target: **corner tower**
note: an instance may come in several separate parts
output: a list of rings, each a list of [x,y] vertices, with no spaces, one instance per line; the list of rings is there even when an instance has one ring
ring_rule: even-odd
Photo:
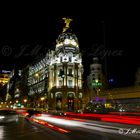
[[[73,20],[68,18],[63,18],[65,25],[62,32],[58,37],[56,41],[56,46],[55,50],[50,52],[50,57],[49,76],[49,103],[50,101],[49,106],[52,108],[60,110],[69,110],[80,109],[82,105],[82,100],[83,96],[82,89],[82,83],[83,69],[81,53],[80,54],[78,40],[75,34],[71,32],[70,27],[70,22]]]

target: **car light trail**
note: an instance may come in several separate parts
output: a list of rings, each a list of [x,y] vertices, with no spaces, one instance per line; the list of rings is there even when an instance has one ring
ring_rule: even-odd
[[[117,123],[123,123],[127,124],[140,125],[140,122],[138,121],[126,119],[122,119],[122,120],[114,118],[102,118],[101,121],[113,122],[114,124],[114,122]]]
[[[38,117],[37,116],[33,116],[37,119],[44,120],[45,121],[58,124],[72,126],[79,126],[79,122],[77,122],[70,120],[63,119],[61,118],[62,119],[58,118],[52,117],[46,115],[42,115]]]
[[[71,127],[75,126],[74,127],[84,128],[88,130],[97,130],[102,132],[113,133],[117,134],[119,129],[119,127],[116,127],[104,125],[94,124],[89,122],[85,122],[73,120],[67,120],[64,118],[58,118],[51,116],[41,115],[43,116],[38,117],[34,116],[34,118],[41,121],[42,120],[46,122],[46,121],[49,122],[48,124],[48,126],[56,130],[66,131],[60,128],[59,129],[55,127],[51,124],[49,124],[49,123],[54,123],[60,125],[66,125]]]
[[[61,133],[68,133],[72,131],[64,129],[63,129],[59,127],[52,125],[45,121],[36,119],[34,118],[26,118],[26,119],[37,123],[44,126],[52,129],[57,131]]]

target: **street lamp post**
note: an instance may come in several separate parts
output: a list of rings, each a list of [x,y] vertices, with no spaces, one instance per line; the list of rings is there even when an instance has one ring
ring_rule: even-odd
[[[22,100],[24,101],[24,106],[27,107],[27,99]]]
[[[97,96],[99,96],[100,87],[102,86],[102,83],[98,81],[100,80],[96,79],[92,82],[92,87],[93,87],[95,91]]]
[[[44,106],[43,108],[45,97],[42,97],[40,98],[41,102],[41,106],[43,110]]]

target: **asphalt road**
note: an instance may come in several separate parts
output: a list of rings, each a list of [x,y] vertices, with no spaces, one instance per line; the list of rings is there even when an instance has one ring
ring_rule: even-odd
[[[60,123],[56,124],[57,123],[50,122],[50,124],[56,125],[64,129],[70,130],[70,132],[68,133],[61,133],[59,132],[46,127],[35,123],[34,122],[25,120],[24,117],[19,117],[19,121],[11,123],[9,123],[5,125],[0,125],[0,140],[125,140],[123,139],[132,140],[138,140],[140,135],[135,133],[140,131],[140,127],[139,129],[138,126],[136,126],[119,124],[105,123],[93,121],[89,121],[85,122],[74,121],[74,124],[78,123],[76,124],[78,125],[65,125]],[[134,132],[129,134],[124,134],[128,131],[123,132],[121,131],[119,132],[118,128],[128,128],[127,131],[130,127],[131,128],[131,130],[137,128],[137,129],[134,134]],[[122,132],[122,134],[119,133]]]

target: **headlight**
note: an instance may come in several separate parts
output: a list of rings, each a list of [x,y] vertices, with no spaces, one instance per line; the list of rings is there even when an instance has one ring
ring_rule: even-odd
[[[5,118],[5,116],[0,116],[0,120],[1,119]]]

